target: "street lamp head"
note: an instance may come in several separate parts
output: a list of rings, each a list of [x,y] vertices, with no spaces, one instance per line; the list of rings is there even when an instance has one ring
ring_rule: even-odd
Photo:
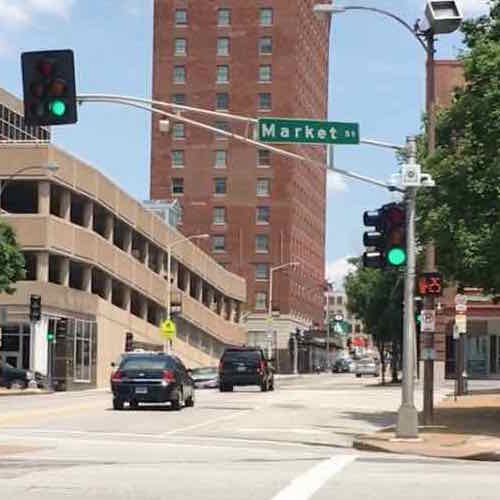
[[[338,7],[334,6],[333,1],[333,0],[331,4],[318,4],[314,5],[313,10],[313,11],[319,18],[323,18],[321,17],[340,13],[344,13],[345,9],[342,7]]]
[[[206,234],[201,234],[192,236],[193,239],[207,239],[211,236],[210,235],[205,233]]]
[[[463,20],[463,16],[457,2],[453,0],[428,0],[425,13],[433,34],[447,34],[456,31],[460,26]]]

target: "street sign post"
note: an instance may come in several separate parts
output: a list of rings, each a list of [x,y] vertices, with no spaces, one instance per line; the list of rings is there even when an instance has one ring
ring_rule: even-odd
[[[273,118],[258,118],[258,137],[261,142],[266,143],[291,143],[314,144],[333,144],[356,145],[360,143],[359,124],[355,123],[332,122],[303,119]]]

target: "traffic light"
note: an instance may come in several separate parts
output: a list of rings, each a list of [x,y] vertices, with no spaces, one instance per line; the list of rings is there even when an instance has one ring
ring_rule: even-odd
[[[125,352],[128,352],[133,351],[133,333],[129,332],[126,333],[125,346]]]
[[[48,343],[49,343],[53,342],[55,338],[54,333],[53,331],[49,330],[47,332],[47,339]]]
[[[49,51],[23,52],[21,56],[21,61],[23,82],[24,116],[26,125],[54,125],[71,124],[77,122],[77,108],[73,50],[53,50]]]
[[[60,318],[57,320],[56,327],[55,338],[57,342],[61,342],[64,341],[68,332],[68,322],[67,318]]]
[[[42,320],[41,319],[42,308],[41,303],[41,296],[39,295],[30,295],[30,321],[34,322]]]
[[[405,223],[406,217],[403,204],[399,203],[391,203],[383,206],[377,210],[364,212],[363,221],[365,226],[374,228],[373,230],[365,232],[363,238],[363,244],[371,249],[363,254],[363,263],[364,267],[382,269],[388,266],[395,267],[399,267],[405,265],[407,260],[406,247],[406,230]]]

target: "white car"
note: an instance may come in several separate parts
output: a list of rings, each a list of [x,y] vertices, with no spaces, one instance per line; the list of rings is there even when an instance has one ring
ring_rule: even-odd
[[[355,373],[358,378],[364,375],[370,375],[376,377],[380,377],[380,370],[378,366],[373,359],[369,358],[364,358],[356,362]]]

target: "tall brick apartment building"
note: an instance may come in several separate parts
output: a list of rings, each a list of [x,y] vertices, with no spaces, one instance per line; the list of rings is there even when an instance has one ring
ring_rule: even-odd
[[[274,312],[272,346],[287,350],[289,332],[321,321],[323,305],[322,286],[324,275],[326,173],[321,169],[291,161],[216,134],[179,123],[173,123],[169,133],[160,132],[157,120],[152,125],[151,199],[179,199],[183,209],[182,232],[186,234],[209,233],[212,239],[198,242],[224,266],[246,278],[248,286],[246,319],[250,343],[268,346],[271,340],[266,319],[270,268],[291,261],[301,262],[297,268],[286,268],[274,273],[272,305]],[[328,43],[329,23],[313,15],[314,0],[155,0],[154,25],[153,93],[154,99],[252,117],[275,116],[325,119],[327,114]],[[317,146],[285,146],[314,159],[325,161],[325,149]],[[218,117],[204,122],[245,134],[245,124]]]

